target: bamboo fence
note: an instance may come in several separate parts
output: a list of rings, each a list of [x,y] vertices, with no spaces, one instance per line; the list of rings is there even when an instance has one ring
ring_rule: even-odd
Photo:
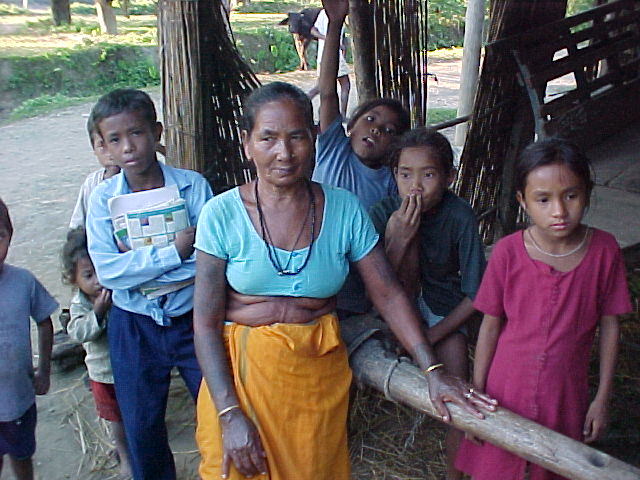
[[[239,120],[242,114],[242,99],[259,85],[259,81],[238,53],[231,36],[227,17],[222,12],[219,3],[205,0],[161,0],[158,6],[159,42],[162,70],[163,103],[168,161],[177,166],[201,172],[208,180],[216,193],[246,182],[250,176],[249,166],[244,162],[241,149]]]

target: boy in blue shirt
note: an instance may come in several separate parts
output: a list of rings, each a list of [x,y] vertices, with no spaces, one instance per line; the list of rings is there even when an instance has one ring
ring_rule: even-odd
[[[53,329],[50,316],[59,305],[29,271],[5,263],[13,231],[12,225],[7,207],[0,198],[0,418],[0,474],[2,470],[4,454],[8,455],[16,478],[20,480],[33,480],[32,456],[35,451],[35,431],[37,414],[34,395],[44,395],[50,388],[50,365],[53,335]],[[38,337],[38,367],[33,371],[30,327],[30,317],[37,323]]]
[[[169,284],[187,281],[195,277],[194,236],[196,228],[190,227],[178,233],[174,243],[163,247],[152,245],[132,250],[116,243],[108,206],[109,199],[120,195],[175,185],[186,204],[190,225],[196,225],[201,208],[213,195],[207,182],[199,173],[175,168],[160,163],[156,157],[156,145],[162,133],[162,125],[157,121],[155,107],[147,94],[139,90],[119,89],[102,96],[92,110],[89,120],[102,137],[109,153],[122,172],[99,184],[91,194],[87,219],[88,249],[100,282],[104,287],[113,291],[108,333],[116,396],[120,407],[129,450],[132,472],[135,479],[174,480],[176,476],[173,456],[168,444],[166,426],[164,420],[172,367],[176,366],[195,400],[201,379],[193,343],[192,316],[193,284],[154,299],[149,299],[141,293],[140,286],[150,281]]]

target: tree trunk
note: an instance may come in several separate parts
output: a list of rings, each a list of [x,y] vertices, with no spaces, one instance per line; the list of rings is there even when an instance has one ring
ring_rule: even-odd
[[[117,35],[117,23],[111,0],[95,0],[95,4],[99,26],[102,34]]]
[[[70,24],[71,21],[70,6],[69,0],[51,0],[51,7],[54,25],[59,26],[63,24]]]
[[[22,0],[22,7],[23,9],[27,9],[29,8],[28,6],[29,0]]]
[[[128,19],[130,18],[129,9],[129,0],[121,0],[120,2],[122,14],[124,16]]]
[[[455,427],[496,445],[544,468],[574,480],[639,480],[640,469],[625,463],[575,440],[571,439],[502,408],[493,413],[485,412],[485,419],[481,420],[455,405],[447,403]],[[423,374],[413,365],[398,361],[397,357],[384,349],[381,340],[369,337],[353,350],[353,342],[359,343],[365,328],[380,326],[380,321],[368,316],[353,322],[345,322],[341,324],[342,336],[349,347],[350,361],[354,376],[358,381],[384,392],[393,400],[401,402],[441,420],[428,398],[427,383]]]
[[[373,26],[373,18],[371,10],[371,6],[367,0],[350,0],[349,11],[349,24],[351,31],[353,42],[353,58],[356,81],[356,86],[358,97],[358,105],[378,97],[376,86],[375,51],[375,42]]]

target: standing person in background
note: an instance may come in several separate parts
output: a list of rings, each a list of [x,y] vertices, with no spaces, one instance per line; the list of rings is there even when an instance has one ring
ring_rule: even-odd
[[[346,54],[346,40],[343,26],[341,30],[339,52],[339,58],[337,75],[335,77],[340,87],[340,107],[339,111],[344,119],[346,115],[351,86],[349,76],[349,68],[345,58]],[[325,10],[322,8],[311,30],[311,34],[317,39],[317,68],[318,76],[320,77],[322,69],[323,54],[329,21]],[[312,101],[320,91],[319,81],[307,94]]]
[[[69,223],[69,229],[73,229],[79,227],[84,227],[88,208],[89,197],[94,188],[101,182],[110,178],[120,172],[120,168],[113,161],[105,146],[104,141],[98,132],[94,131],[92,125],[89,125],[89,138],[95,155],[101,167],[101,168],[88,175],[82,185]]]
[[[32,458],[36,447],[35,432],[37,417],[35,395],[45,395],[50,387],[50,367],[53,337],[52,315],[59,305],[34,276],[29,271],[5,263],[13,232],[13,228],[7,207],[0,198],[0,474],[2,470],[4,456],[8,455],[16,480],[34,480]],[[32,353],[30,319],[36,321],[38,334],[38,367],[34,370]]]

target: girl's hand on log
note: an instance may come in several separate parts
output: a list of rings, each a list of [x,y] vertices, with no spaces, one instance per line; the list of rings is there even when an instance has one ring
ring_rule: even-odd
[[[593,442],[599,438],[605,430],[608,423],[608,410],[606,402],[594,400],[590,405],[587,413],[583,430],[584,440],[587,444]]]
[[[231,461],[242,476],[249,477],[267,474],[266,454],[261,444],[258,432],[254,425],[239,408],[235,408],[220,416],[220,422],[222,433],[223,446],[222,469],[222,478],[228,478]]]
[[[467,383],[459,378],[435,370],[427,374],[430,398],[436,410],[444,422],[450,422],[450,415],[448,410],[445,405],[445,402],[452,402],[464,409],[469,413],[480,419],[485,417],[479,409],[495,412],[497,401],[484,393],[476,390]]]

